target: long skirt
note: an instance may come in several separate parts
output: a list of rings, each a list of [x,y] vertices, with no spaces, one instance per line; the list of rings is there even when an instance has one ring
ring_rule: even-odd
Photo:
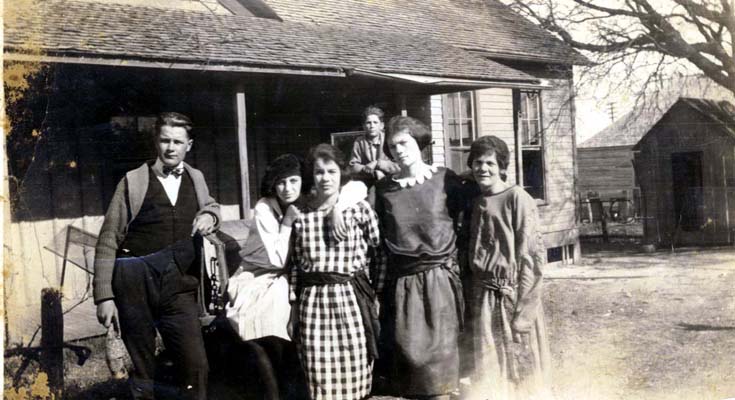
[[[545,398],[550,368],[550,360],[547,335],[545,329],[542,306],[538,308],[534,326],[529,333],[518,333],[512,331],[513,304],[511,299],[495,291],[478,289],[473,297],[473,319],[475,373],[472,379],[472,394],[467,398],[497,400]]]
[[[240,269],[228,282],[227,290],[230,300],[226,308],[226,314],[232,326],[243,340],[250,340],[270,336],[275,336],[290,341],[287,331],[287,326],[290,315],[289,292],[288,280],[285,275],[280,275],[278,271],[259,269],[253,271]]]
[[[370,394],[372,382],[372,363],[369,359],[361,313],[351,283],[344,283],[305,287],[299,298],[298,348],[310,393],[311,399],[340,400],[361,399]]]
[[[389,388],[401,395],[420,396],[449,394],[457,389],[459,365],[458,346],[459,323],[457,303],[448,271],[440,266],[429,270],[397,278],[389,287],[386,293],[386,310],[383,329],[385,351],[381,354],[381,358],[386,358]]]

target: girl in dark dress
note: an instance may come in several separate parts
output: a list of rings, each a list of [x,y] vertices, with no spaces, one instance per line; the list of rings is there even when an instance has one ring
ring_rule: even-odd
[[[431,143],[431,134],[425,126],[413,118],[400,116],[392,119],[386,143],[393,158],[400,167],[400,172],[376,183],[375,201],[388,258],[388,282],[386,287],[384,329],[384,352],[387,364],[385,373],[393,380],[389,385],[404,397],[448,398],[449,394],[457,390],[459,365],[458,338],[462,323],[463,303],[456,253],[455,223],[466,201],[462,183],[459,177],[449,169],[427,165],[422,160],[420,151]]]

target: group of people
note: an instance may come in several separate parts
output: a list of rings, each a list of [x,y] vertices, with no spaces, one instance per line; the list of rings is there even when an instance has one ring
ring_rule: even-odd
[[[521,187],[510,185],[504,179],[510,156],[506,142],[494,136],[481,137],[471,145],[468,160],[469,173],[460,176],[449,169],[424,163],[421,151],[432,143],[431,131],[418,120],[401,115],[391,119],[386,133],[382,110],[368,106],[363,115],[365,135],[355,141],[349,160],[335,147],[324,143],[311,148],[305,161],[290,153],[276,158],[266,170],[247,241],[240,252],[240,264],[228,283],[227,320],[242,343],[266,354],[294,352],[299,361],[268,368],[295,368],[305,381],[305,396],[314,399],[362,399],[370,396],[375,382],[381,392],[404,397],[447,399],[458,392],[460,376],[471,376],[468,397],[487,399],[526,398],[542,393],[549,360],[541,302],[542,269],[546,253],[540,234],[536,202]],[[135,368],[131,381],[134,398],[154,398],[154,340],[157,329],[179,368],[181,395],[205,399],[208,367],[196,310],[196,268],[191,267],[199,247],[194,239],[215,231],[220,221],[218,205],[210,198],[200,172],[182,161],[192,145],[191,122],[182,114],[164,113],[156,122],[158,159],[128,173],[117,188],[100,233],[95,264],[95,299],[101,324],[118,323]],[[270,391],[267,397],[278,398],[280,391]]]

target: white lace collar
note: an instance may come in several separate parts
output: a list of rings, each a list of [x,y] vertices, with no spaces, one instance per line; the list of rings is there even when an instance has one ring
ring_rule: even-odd
[[[438,170],[437,166],[424,164],[423,163],[422,167],[417,176],[413,177],[400,178],[396,178],[395,175],[392,179],[397,183],[403,188],[407,187],[411,187],[422,184],[427,180],[431,179],[431,178]]]

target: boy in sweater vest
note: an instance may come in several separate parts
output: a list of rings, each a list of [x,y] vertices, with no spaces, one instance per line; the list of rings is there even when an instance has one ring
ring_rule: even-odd
[[[122,338],[134,364],[134,371],[131,377],[131,391],[134,399],[154,399],[155,393],[167,388],[155,386],[155,344],[156,330],[160,333],[166,347],[173,355],[180,375],[175,395],[185,398],[206,399],[208,366],[198,316],[199,312],[196,300],[200,243],[193,241],[216,230],[220,220],[219,206],[210,195],[202,173],[182,161],[192,146],[191,121],[182,114],[167,112],[157,118],[155,143],[158,155],[157,159],[128,172],[118,184],[106,214],[97,245],[95,259],[94,295],[98,319],[106,328],[112,323],[120,328]]]

